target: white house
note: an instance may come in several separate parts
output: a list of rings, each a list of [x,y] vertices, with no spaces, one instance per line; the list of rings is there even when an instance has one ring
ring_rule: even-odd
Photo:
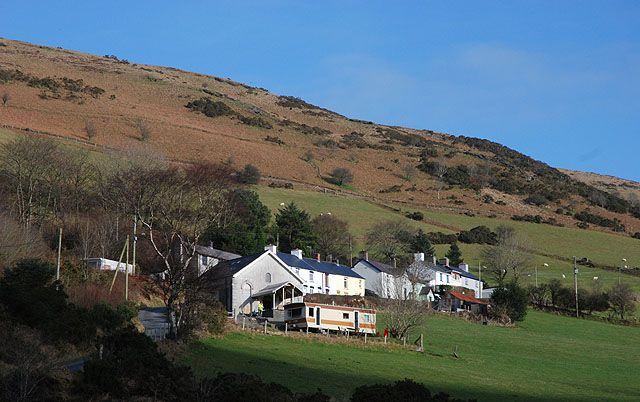
[[[434,256],[432,262],[425,266],[431,271],[430,275],[431,279],[428,283],[428,286],[435,289],[439,286],[445,286],[458,287],[473,290],[477,296],[482,294],[482,282],[473,274],[469,272],[469,265],[465,263],[460,264],[458,267],[450,267],[448,258],[445,258],[439,261],[436,261]]]
[[[86,261],[87,268],[92,269],[113,271],[117,269],[121,272],[125,272],[125,266],[129,274],[133,274],[133,265],[123,262],[119,264],[118,261],[108,259],[104,258],[88,258],[84,261]]]
[[[406,275],[390,265],[374,260],[370,260],[367,252],[363,252],[360,259],[354,265],[352,270],[365,279],[366,289],[383,298],[407,298],[412,290],[411,283],[407,280]]]
[[[241,313],[248,314],[256,311],[258,302],[262,303],[265,309],[265,315],[278,320],[284,319],[282,315],[285,303],[301,302],[303,295],[310,293],[321,293],[335,295],[364,295],[365,280],[346,266],[303,257],[301,250],[293,250],[291,254],[277,252],[275,246],[267,246],[263,252],[248,256],[220,262],[215,266],[204,273],[207,284],[207,289],[213,293],[215,298],[224,304],[229,312],[236,316]]]
[[[302,250],[296,249],[292,250],[290,254],[277,252],[275,246],[266,246],[270,251],[276,253],[279,258],[287,264],[304,280],[303,288],[304,294],[313,293],[320,293],[332,295],[353,295],[364,296],[366,285],[366,279],[350,268],[335,262],[321,261],[318,255],[315,259],[303,257]]]
[[[265,250],[264,252],[219,263],[212,269],[206,272],[203,277],[206,281],[206,287],[226,308],[236,318],[240,313],[249,314],[257,311],[258,303],[263,303],[265,316],[276,318],[279,312],[283,313],[285,304],[302,301],[304,280],[275,254],[269,250]]]

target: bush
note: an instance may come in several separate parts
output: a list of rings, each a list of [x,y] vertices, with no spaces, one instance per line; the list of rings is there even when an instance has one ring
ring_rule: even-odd
[[[457,235],[455,234],[447,234],[440,232],[429,232],[428,231],[427,236],[429,240],[432,244],[451,244],[457,241]]]
[[[414,212],[410,212],[406,214],[406,217],[410,219],[418,221],[422,221],[424,218],[424,214],[421,212],[418,211]]]
[[[446,402],[463,401],[456,399],[451,399],[449,395],[443,392],[434,395],[422,384],[409,379],[395,382],[391,384],[383,384],[365,385],[357,387],[351,397],[351,402],[377,402],[400,401],[407,401],[442,402]]]
[[[246,164],[242,171],[238,173],[238,179],[241,183],[250,184],[256,184],[260,181],[261,173],[257,167],[250,164]]]
[[[575,213],[574,217],[578,220],[582,222],[594,224],[603,227],[613,228],[612,229],[617,232],[621,232],[625,231],[625,225],[623,224],[616,218],[612,220],[595,214],[590,213],[586,211]]]
[[[549,200],[544,196],[540,194],[534,194],[524,199],[525,203],[532,205],[539,206],[543,206],[548,204]]]
[[[333,171],[329,174],[336,185],[340,186],[351,183],[353,180],[353,174],[348,168],[340,167],[333,169]]]
[[[233,113],[232,109],[223,102],[219,101],[213,101],[211,98],[203,98],[189,102],[184,106],[194,111],[202,112],[206,117],[217,117],[222,116],[234,114]]]
[[[461,231],[458,236],[458,240],[463,243],[472,244],[486,244],[493,245],[497,244],[497,237],[496,233],[492,232],[488,227],[484,226],[479,226],[473,228],[468,231]]]
[[[249,117],[241,115],[238,115],[238,120],[242,123],[246,125],[262,128],[268,129],[272,129],[273,127],[271,123],[259,117]]]
[[[491,314],[496,318],[502,318],[507,317],[513,322],[521,321],[525,318],[529,301],[529,296],[527,290],[514,282],[510,282],[504,288],[496,288],[492,294],[491,299]]]

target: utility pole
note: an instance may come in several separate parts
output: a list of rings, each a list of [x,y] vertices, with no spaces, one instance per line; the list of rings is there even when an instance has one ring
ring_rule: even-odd
[[[137,215],[134,214],[133,238],[132,262],[132,274],[135,275],[136,271],[136,254],[137,234]]]
[[[129,262],[129,235],[127,235],[126,240],[126,254],[125,275],[125,301],[129,300],[128,299],[128,287],[129,267],[130,267]]]
[[[575,256],[573,257],[574,273],[574,283],[575,297],[576,313],[576,317],[579,318],[579,314],[578,295],[578,289],[577,274],[578,276],[577,260]]]
[[[60,227],[59,230],[58,248],[57,261],[56,277],[56,281],[59,281],[60,277],[61,257],[62,234],[62,227]]]

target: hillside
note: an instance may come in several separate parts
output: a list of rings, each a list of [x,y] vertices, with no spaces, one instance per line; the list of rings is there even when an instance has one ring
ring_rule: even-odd
[[[238,168],[248,163],[258,166],[265,176],[263,184],[281,185],[290,183],[299,188],[345,192],[376,202],[401,204],[411,207],[453,213],[510,219],[516,214],[528,220],[572,227],[577,226],[576,213],[588,209],[583,228],[632,234],[640,231],[640,207],[612,193],[610,188],[567,174],[496,143],[430,131],[388,126],[348,118],[290,96],[281,96],[231,80],[169,68],[136,64],[110,56],[99,56],[0,39],[0,94],[7,94],[7,100],[0,110],[0,140],[15,134],[42,135],[68,139],[88,149],[101,151],[143,148],[159,153],[176,162],[232,160]],[[353,172],[353,183],[340,187],[326,179],[335,167],[345,167]]]

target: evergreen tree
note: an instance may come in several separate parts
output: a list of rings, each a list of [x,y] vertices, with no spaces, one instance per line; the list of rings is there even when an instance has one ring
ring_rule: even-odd
[[[452,243],[448,251],[445,256],[449,259],[449,264],[452,266],[457,266],[463,262],[462,254],[456,241]]]
[[[296,204],[292,202],[280,209],[276,215],[276,223],[274,228],[275,234],[279,235],[279,249],[284,252],[289,252],[293,249],[297,248],[303,250],[303,252],[308,253],[308,248],[313,246],[315,241],[312,224],[308,213],[294,205]]]
[[[433,256],[435,252],[434,248],[431,243],[426,233],[420,228],[417,233],[413,237],[411,245],[411,251],[415,253],[423,253],[427,256]]]
[[[230,193],[229,197],[229,201],[232,211],[232,219],[230,223],[224,227],[210,227],[203,239],[205,241],[211,241],[215,247],[228,251],[244,255],[260,252],[264,247],[267,241],[268,227],[271,217],[270,209],[261,202],[257,193],[250,190],[239,189]]]

